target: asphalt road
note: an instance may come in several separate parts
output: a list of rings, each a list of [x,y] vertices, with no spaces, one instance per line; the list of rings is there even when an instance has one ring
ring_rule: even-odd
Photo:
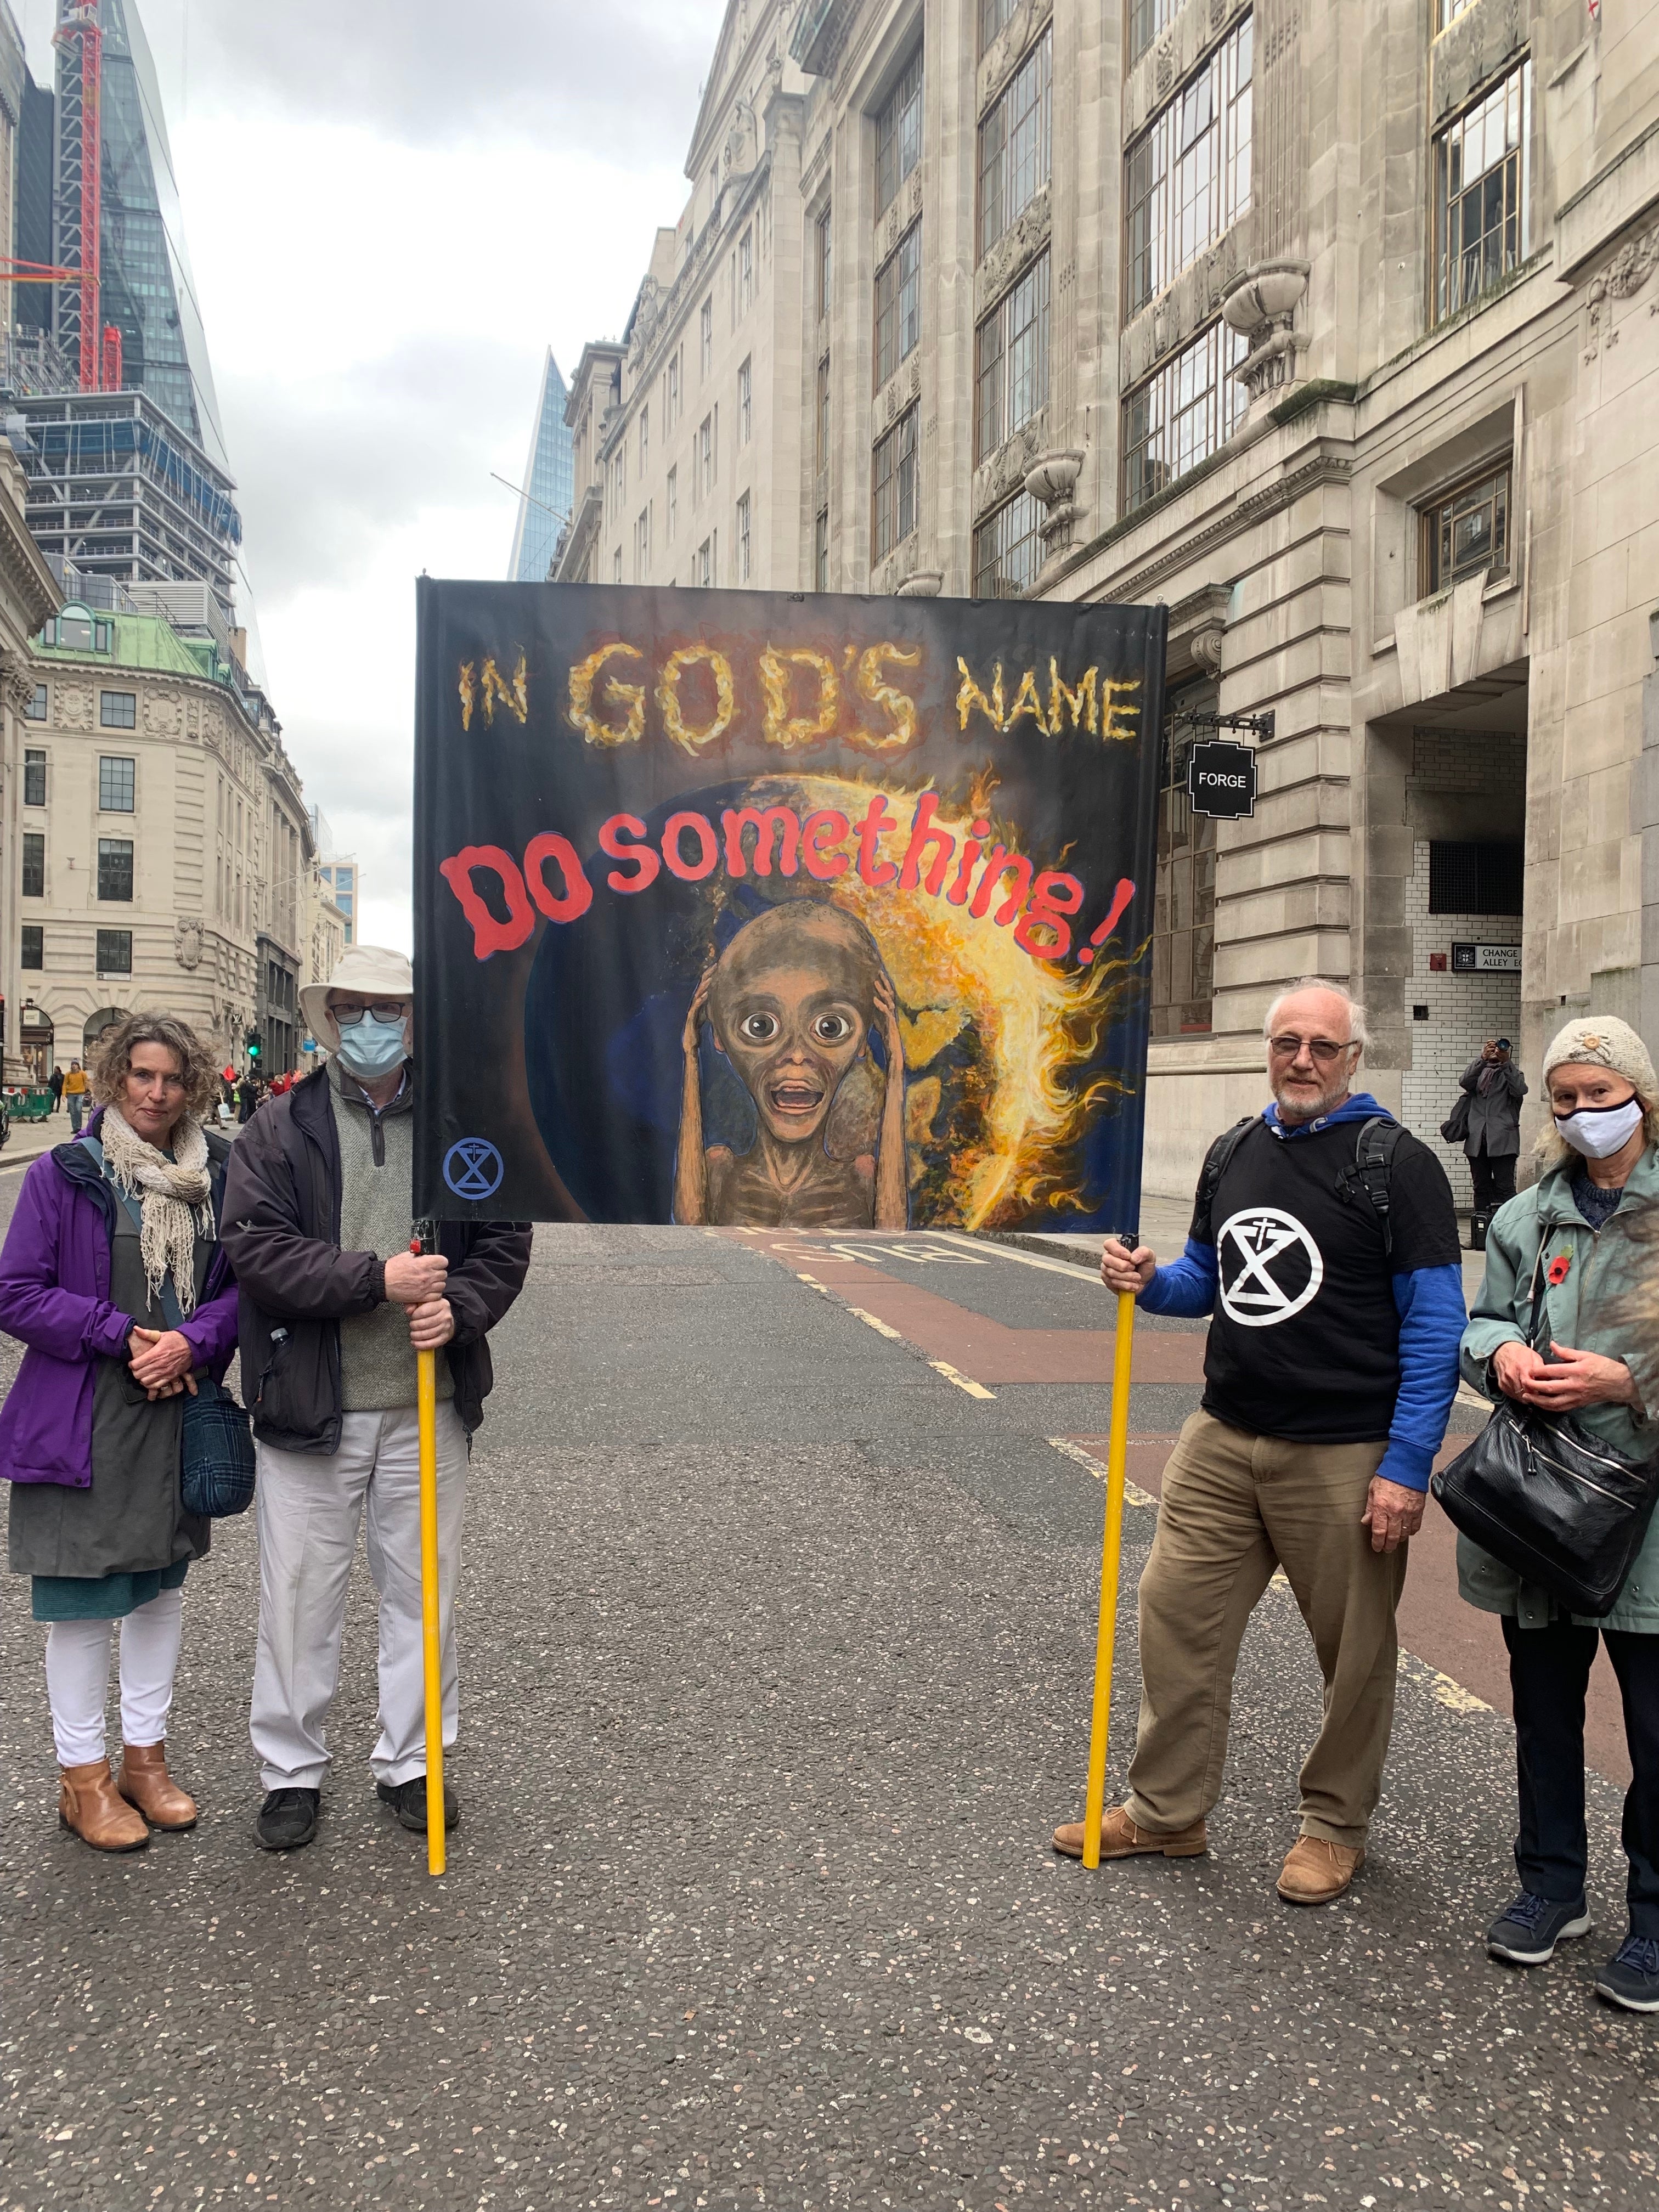
[[[1346,2206],[1651,2207],[1656,2198],[1656,2025],[1607,2011],[1590,1995],[1593,1965],[1623,1934],[1616,1791],[1591,1778],[1598,1937],[1530,1977],[1491,1966],[1477,1938],[1511,1887],[1512,1741],[1502,1716],[1407,1670],[1374,1855],[1347,1899],[1312,1914],[1279,1905],[1272,1881],[1294,1830],[1294,1771],[1316,1722],[1317,1678],[1288,1595],[1271,1590],[1245,1643],[1230,1772],[1207,1861],[1083,1869],[1050,1856],[1050,1825],[1081,1808],[1102,1495],[1089,1467],[1048,1440],[1104,1435],[1109,1393],[1093,1380],[969,1382],[940,1371],[917,1289],[959,1306],[964,1340],[1007,1346],[993,1330],[1060,1333],[1106,1326],[1087,1278],[1013,1261],[860,1257],[811,1264],[712,1232],[569,1230],[540,1232],[531,1285],[495,1342],[499,1384],[473,1464],[463,1595],[462,1820],[442,1881],[372,1797],[374,1616],[359,1574],[333,1729],[338,1758],[316,1845],[276,1860],[249,1840],[258,1790],[245,1735],[256,1570],[251,1524],[228,1523],[191,1583],[172,1756],[204,1807],[198,1831],[104,1861],[57,1830],[40,1648],[21,1579],[0,1592],[4,1901],[0,2208],[192,2206],[686,2207]],[[1179,1380],[1136,1386],[1135,1428],[1170,1434],[1196,1395]],[[1111,1766],[1121,1779],[1135,1702],[1131,1608]],[[1147,1363],[1175,1373],[1194,1347],[1152,1328]],[[1128,1513],[1125,1578],[1142,1562],[1155,1516]]]

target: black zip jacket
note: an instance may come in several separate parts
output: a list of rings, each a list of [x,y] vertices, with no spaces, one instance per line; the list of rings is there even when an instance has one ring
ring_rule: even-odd
[[[326,1070],[322,1068],[270,1103],[246,1124],[230,1151],[221,1237],[238,1279],[242,1389],[258,1440],[278,1449],[331,1455],[338,1449],[343,1419],[339,1322],[385,1302],[385,1261],[370,1253],[339,1249],[342,1177],[338,1137]],[[438,1249],[450,1262],[446,1288],[457,1332],[446,1349],[459,1413],[469,1435],[479,1425],[494,1375],[486,1335],[510,1308],[524,1282],[532,1243],[529,1224],[443,1222],[438,1226]]]

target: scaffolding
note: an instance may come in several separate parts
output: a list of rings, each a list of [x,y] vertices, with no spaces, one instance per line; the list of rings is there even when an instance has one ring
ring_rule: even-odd
[[[64,351],[76,362],[81,390],[98,390],[103,372],[103,334],[100,308],[102,33],[98,18],[98,0],[71,0],[52,38],[58,52],[58,138],[54,219],[57,262],[71,276],[58,287],[57,334]]]

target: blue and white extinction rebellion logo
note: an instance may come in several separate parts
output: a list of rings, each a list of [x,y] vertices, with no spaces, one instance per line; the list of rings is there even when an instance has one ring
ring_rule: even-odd
[[[481,1138],[467,1138],[454,1142],[445,1155],[442,1164],[443,1178],[453,1194],[465,1201],[480,1201],[492,1196],[504,1178],[504,1161],[494,1144]]]

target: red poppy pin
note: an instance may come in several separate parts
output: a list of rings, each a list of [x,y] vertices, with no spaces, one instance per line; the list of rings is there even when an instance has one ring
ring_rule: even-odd
[[[1547,1272],[1547,1279],[1551,1287],[1559,1287],[1566,1279],[1570,1272],[1571,1262],[1571,1255],[1563,1253],[1552,1259]]]

